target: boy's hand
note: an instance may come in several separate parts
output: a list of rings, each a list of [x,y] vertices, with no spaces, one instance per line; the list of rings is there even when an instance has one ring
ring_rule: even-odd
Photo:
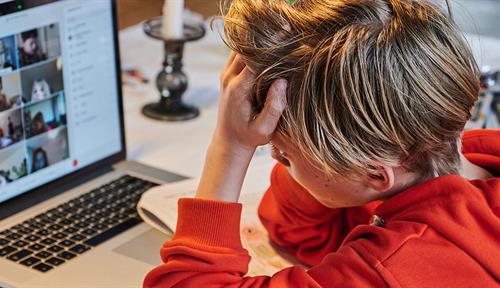
[[[217,125],[207,153],[203,174],[201,178],[196,197],[199,198],[237,202],[243,181],[250,161],[257,146],[268,143],[271,139],[278,122],[285,107],[285,101],[287,82],[281,79],[274,82],[268,92],[266,102],[262,111],[254,118],[251,103],[249,98],[252,92],[255,76],[238,55],[233,52],[229,57],[228,61],[221,75],[221,93]]]
[[[253,112],[250,98],[256,75],[246,66],[241,57],[234,52],[232,52],[224,69],[221,74],[221,94],[219,108],[218,121],[213,140],[219,143],[221,142],[238,151],[245,150],[254,150],[257,146],[267,144],[270,140],[285,107],[285,99],[287,83],[285,79],[280,79],[274,82],[269,90],[264,108],[255,118],[252,118]]]

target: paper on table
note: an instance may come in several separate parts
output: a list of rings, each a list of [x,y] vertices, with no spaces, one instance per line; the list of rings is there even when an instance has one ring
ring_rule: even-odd
[[[277,249],[270,243],[267,232],[258,218],[257,209],[260,199],[260,195],[256,193],[242,195],[240,201],[243,205],[241,229],[241,237],[243,246],[247,249],[252,259],[249,266],[248,276],[261,275],[271,275],[284,268],[297,264],[287,252]],[[164,233],[169,234],[169,230],[174,231],[176,226],[177,218],[177,200],[182,197],[193,197],[198,183],[197,179],[191,179],[183,181],[164,185],[153,188],[144,193],[138,204],[138,211],[145,222]]]
[[[154,187],[144,193],[137,205],[137,209],[139,214],[144,221],[153,227],[166,234],[170,234],[171,232],[175,231],[177,219],[177,199],[184,197],[192,197],[195,193],[197,181],[193,179],[186,180]]]

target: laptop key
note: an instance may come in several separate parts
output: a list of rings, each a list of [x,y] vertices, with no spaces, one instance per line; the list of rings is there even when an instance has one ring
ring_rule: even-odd
[[[34,255],[36,256],[36,257],[44,259],[53,255],[52,253],[46,251],[42,251]]]
[[[37,251],[41,250],[46,246],[36,243],[28,247],[30,250]]]
[[[40,238],[41,237],[31,234],[24,238],[26,240],[32,242],[38,241]]]
[[[16,261],[16,262],[32,254],[33,252],[29,250],[24,249],[22,250],[17,252],[7,257],[7,259],[14,261]]]
[[[69,249],[72,252],[79,254],[81,254],[89,250],[90,248],[89,246],[81,244],[78,244]]]
[[[57,266],[65,262],[65,261],[56,257],[53,257],[49,259],[45,261],[45,262],[54,266]]]
[[[3,246],[9,243],[10,241],[6,239],[2,238],[0,238],[0,246]]]
[[[51,230],[55,231],[59,230],[63,228],[64,227],[58,224],[53,224],[47,227],[47,228]]]
[[[68,235],[60,232],[57,233],[52,235],[51,237],[52,237],[59,240],[62,239],[66,238],[67,236]]]
[[[64,248],[60,246],[56,245],[54,245],[52,246],[47,249],[48,251],[56,253],[61,251],[65,249]]]
[[[87,237],[80,234],[76,234],[74,235],[69,239],[76,241],[81,241],[87,238]]]
[[[34,257],[30,257],[20,262],[20,264],[27,266],[31,266],[41,261],[40,260],[40,259]]]
[[[43,226],[46,226],[52,224],[52,222],[45,218],[39,217],[41,218],[36,218],[37,223]]]
[[[61,220],[58,224],[67,226],[68,225],[72,224],[73,222],[71,220],[67,219],[62,219],[64,220]]]
[[[104,224],[100,223],[93,225],[92,229],[93,228],[99,230],[104,230],[108,228],[108,226]]]
[[[77,255],[67,251],[64,251],[57,255],[60,257],[66,260],[69,260],[77,256]]]
[[[10,254],[15,251],[17,251],[17,248],[15,248],[11,246],[7,246],[1,249],[0,250],[0,257],[3,257]]]
[[[30,223],[28,227],[32,229],[42,229],[44,226],[36,222],[31,222],[33,223]]]
[[[23,236],[17,233],[12,233],[10,234],[9,234],[5,237],[11,240],[17,240],[21,238]]]
[[[76,243],[70,240],[64,239],[66,240],[61,240],[63,241],[59,242],[59,245],[61,245],[65,247],[73,246]]]
[[[38,230],[38,231],[34,233],[41,236],[47,236],[52,233],[49,230],[45,229],[40,229],[42,230]]]
[[[46,245],[50,245],[55,243],[57,241],[51,238],[46,238],[42,240],[41,239],[40,243]]]
[[[81,232],[86,235],[91,236],[97,233],[97,230],[89,228],[90,229],[85,229],[85,230]]]
[[[103,222],[109,225],[113,225],[119,222],[117,221],[119,220],[117,220],[113,218],[108,218],[110,219],[107,219]]]
[[[46,272],[52,269],[54,267],[49,265],[48,265],[44,263],[40,263],[36,265],[32,267],[32,268],[37,270],[41,272]]]
[[[55,221],[59,218],[57,216],[53,215],[45,215],[44,219],[48,221],[51,224],[55,222],[57,222]]]
[[[15,230],[19,230],[25,227],[21,224],[23,223],[20,223],[16,225],[11,228]]]
[[[81,216],[77,214],[74,214],[68,217],[68,219],[70,219],[72,221],[77,221],[81,219]]]
[[[25,241],[21,240],[19,240],[15,242],[14,241],[13,245],[19,247],[23,247],[28,245],[29,243]]]
[[[74,225],[75,228],[79,228],[82,229],[87,228],[88,224],[88,223],[83,222],[79,222]]]
[[[79,229],[72,227],[71,227],[64,229],[63,232],[68,234],[72,234],[76,233]]]
[[[23,234],[25,235],[29,234],[33,232],[33,230],[28,228],[23,227],[23,228],[17,230],[17,231],[19,234]]]
[[[99,219],[93,216],[90,217],[85,220],[85,221],[90,224],[92,224],[98,222]]]
[[[0,231],[0,235],[6,235],[12,233],[12,231],[8,229]]]

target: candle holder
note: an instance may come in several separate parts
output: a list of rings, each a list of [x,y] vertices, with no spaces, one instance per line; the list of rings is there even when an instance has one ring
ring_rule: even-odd
[[[198,40],[205,35],[205,29],[203,24],[184,23],[183,37],[179,39],[169,39],[164,37],[161,32],[162,20],[161,16],[144,21],[143,28],[145,34],[154,39],[160,40],[164,42],[164,55],[163,68],[158,74],[156,80],[156,84],[160,94],[160,99],[158,102],[145,105],[141,112],[146,116],[154,119],[166,121],[181,121],[191,119],[197,117],[200,113],[198,108],[186,104],[182,101],[182,97],[188,86],[188,79],[186,75],[182,70],[183,65],[182,61],[184,45],[186,42]]]

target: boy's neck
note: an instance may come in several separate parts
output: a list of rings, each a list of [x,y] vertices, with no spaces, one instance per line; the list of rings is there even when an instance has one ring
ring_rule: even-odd
[[[435,178],[436,177],[423,177],[415,173],[408,172],[401,169],[398,174],[397,179],[397,183],[395,183],[394,188],[385,195],[383,200],[385,200],[416,185]],[[488,179],[494,177],[492,174],[485,169],[479,166],[474,164],[465,158],[461,152],[460,155],[461,165],[459,168],[459,174],[463,177],[469,180],[478,179]]]

